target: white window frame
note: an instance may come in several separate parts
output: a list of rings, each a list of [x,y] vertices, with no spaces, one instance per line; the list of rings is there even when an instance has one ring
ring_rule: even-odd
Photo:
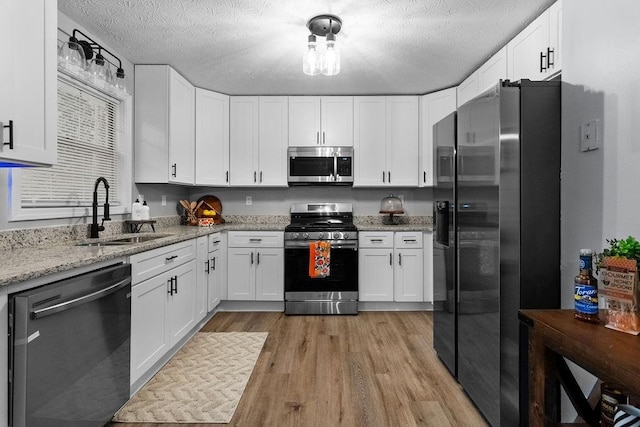
[[[111,206],[110,215],[129,214],[131,209],[127,202],[131,199],[133,180],[132,159],[133,155],[132,128],[133,119],[132,96],[128,94],[108,92],[79,79],[60,70],[58,70],[58,80],[75,86],[101,97],[108,97],[118,100],[120,103],[118,107],[124,132],[124,136],[120,146],[119,166],[120,178],[118,199],[123,203],[118,206]],[[92,217],[92,207],[83,206],[79,207],[52,207],[22,208],[21,203],[21,188],[22,172],[21,168],[14,168],[9,170],[9,198],[11,205],[9,222],[65,218]],[[99,215],[103,214],[103,201],[99,200]],[[111,194],[109,199],[115,199]]]

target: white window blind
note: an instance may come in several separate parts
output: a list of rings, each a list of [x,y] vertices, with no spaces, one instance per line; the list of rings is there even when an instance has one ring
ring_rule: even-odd
[[[119,146],[123,131],[119,126],[119,102],[58,79],[58,163],[50,168],[33,168],[24,170],[20,197],[22,208],[60,207],[75,206],[91,206],[94,187],[97,178],[102,176],[108,180],[110,187],[109,192],[111,205],[118,205],[121,201],[117,200],[119,181]],[[100,186],[100,200],[103,200],[104,188]]]

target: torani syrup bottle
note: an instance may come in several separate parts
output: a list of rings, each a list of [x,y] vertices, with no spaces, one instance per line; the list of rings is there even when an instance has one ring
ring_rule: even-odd
[[[592,265],[593,251],[590,249],[580,249],[579,273],[574,280],[574,298],[575,306],[574,317],[581,320],[595,323],[599,322],[598,311],[597,280],[592,274]]]

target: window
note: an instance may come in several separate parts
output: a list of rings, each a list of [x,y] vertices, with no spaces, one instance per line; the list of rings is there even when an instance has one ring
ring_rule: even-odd
[[[57,164],[50,168],[25,168],[12,171],[12,221],[21,220],[90,216],[96,179],[101,176],[106,178],[110,185],[109,198],[112,214],[128,212],[131,189],[131,152],[130,97],[118,99],[90,87],[86,84],[60,73],[58,80],[58,112],[57,129],[58,159]],[[104,187],[100,186],[98,191],[100,208],[104,199]]]

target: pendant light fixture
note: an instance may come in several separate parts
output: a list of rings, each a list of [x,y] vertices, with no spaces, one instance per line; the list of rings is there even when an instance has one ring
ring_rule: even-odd
[[[336,40],[336,34],[340,31],[342,24],[341,19],[334,15],[325,14],[316,16],[310,19],[306,25],[311,33],[308,37],[307,45],[303,59],[303,70],[306,75],[317,75],[321,73],[328,76],[337,75],[340,71],[340,53],[338,44]],[[316,36],[325,37],[327,42],[319,46],[316,40]]]

